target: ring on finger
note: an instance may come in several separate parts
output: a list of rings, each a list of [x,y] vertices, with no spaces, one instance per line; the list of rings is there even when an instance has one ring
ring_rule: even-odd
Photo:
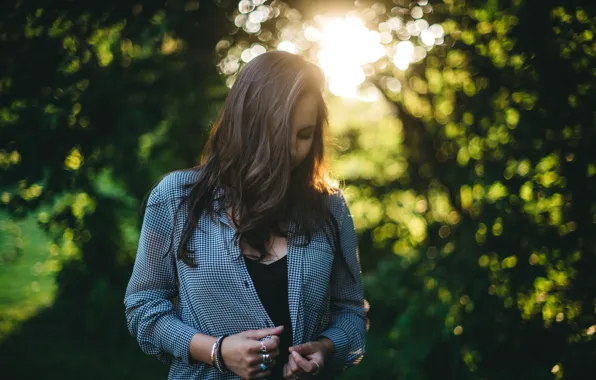
[[[260,352],[265,353],[267,353],[267,348],[263,342],[261,340],[260,342],[261,346],[260,348]]]
[[[316,366],[315,372],[314,370],[312,373],[313,376],[318,376],[320,372],[321,369],[320,368],[319,364],[315,361],[313,361]]]
[[[271,364],[272,360],[271,356],[269,356],[271,355],[266,353],[264,354],[263,355],[263,363],[267,365]]]

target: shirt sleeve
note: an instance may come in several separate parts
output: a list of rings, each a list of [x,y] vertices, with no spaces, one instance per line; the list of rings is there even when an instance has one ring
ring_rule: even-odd
[[[347,266],[335,259],[332,269],[331,282],[331,315],[329,327],[322,332],[317,338],[324,336],[333,341],[335,347],[331,363],[331,367],[327,366],[332,372],[337,373],[357,364],[361,361],[365,353],[366,316],[368,310],[364,298],[356,233],[352,217],[344,198],[340,193],[341,202],[344,210],[340,226],[340,240],[341,248],[347,262]]]
[[[181,321],[172,300],[178,293],[176,282],[175,254],[171,246],[171,233],[173,226],[173,210],[163,198],[161,194],[164,180],[151,191],[145,210],[135,262],[132,274],[127,287],[124,300],[127,325],[131,335],[135,337],[144,353],[157,356],[159,360],[165,363],[171,363],[172,357],[180,359],[186,364],[193,364],[189,355],[189,348],[192,337],[199,331]]]

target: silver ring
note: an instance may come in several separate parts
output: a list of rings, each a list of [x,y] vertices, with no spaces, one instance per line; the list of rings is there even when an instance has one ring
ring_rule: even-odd
[[[267,353],[267,349],[265,345],[261,340],[260,342],[261,346],[260,348],[260,352],[265,353]]]
[[[266,353],[264,354],[263,355],[263,363],[267,365],[271,364],[272,360],[271,356],[269,356],[271,355]]]
[[[313,361],[316,366],[317,367],[315,371],[313,372],[312,373],[313,376],[318,376],[320,372],[320,368],[319,364],[315,361]]]

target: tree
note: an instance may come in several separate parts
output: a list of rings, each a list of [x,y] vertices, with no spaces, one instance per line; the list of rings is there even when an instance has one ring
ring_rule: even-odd
[[[595,157],[590,145],[594,138],[594,39],[596,10],[590,2],[520,1],[507,2],[446,0],[442,2],[417,1],[359,2],[351,11],[371,30],[378,31],[385,53],[363,65],[367,80],[360,87],[376,86],[395,109],[396,124],[386,133],[371,137],[370,126],[347,122],[336,137],[345,143],[336,164],[348,186],[351,208],[361,233],[361,254],[365,265],[367,296],[371,306],[370,353],[353,374],[354,378],[428,378],[481,379],[566,377],[576,379],[591,377],[596,367],[591,357],[595,348],[596,316],[594,219]],[[325,40],[325,21],[306,17],[299,10],[309,9],[310,2],[297,1],[286,4],[277,2],[276,16],[255,27],[250,14],[260,10],[240,8],[235,22],[243,31],[227,39],[228,51],[222,51],[222,71],[232,79],[243,61],[268,48],[283,47],[316,59]],[[388,138],[396,142],[394,151],[383,149]],[[344,67],[337,65],[328,72],[333,86],[333,76]],[[356,41],[349,40],[346,49],[356,49]],[[440,24],[432,30],[431,20]]]
[[[153,183],[167,171],[196,164],[217,105],[226,92],[213,63],[212,51],[216,41],[228,31],[225,13],[229,3],[186,1],[120,1],[96,3],[67,2],[48,4],[15,1],[2,5],[0,25],[0,83],[1,175],[0,180],[1,206],[14,219],[34,214],[53,241],[45,268],[57,272],[59,284],[58,296],[52,308],[28,322],[3,342],[2,350],[5,357],[21,357],[3,368],[3,376],[24,378],[59,373],[61,378],[72,377],[91,371],[98,377],[132,377],[129,360],[155,361],[139,352],[127,357],[114,352],[137,346],[126,330],[122,301],[123,292],[135,253],[140,221],[139,204]],[[93,366],[89,360],[98,355],[107,359]],[[135,374],[144,366],[136,365]]]

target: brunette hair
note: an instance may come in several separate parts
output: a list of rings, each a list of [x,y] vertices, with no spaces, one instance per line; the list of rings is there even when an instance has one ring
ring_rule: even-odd
[[[298,234],[304,237],[303,244],[309,244],[315,232],[322,230],[334,253],[345,262],[339,242],[338,223],[330,212],[326,198],[338,191],[329,178],[324,153],[324,133],[327,126],[327,110],[323,97],[325,78],[320,68],[297,55],[281,51],[270,51],[254,58],[241,70],[226,99],[203,150],[199,166],[187,169],[197,171],[197,182],[187,185],[191,190],[179,205],[184,204],[188,210],[176,256],[190,266],[198,265],[188,253],[187,244],[203,212],[210,214],[223,210],[232,209],[231,218],[236,228],[235,242],[243,241],[259,252],[261,260],[266,254],[266,244],[272,233],[287,237],[287,222],[291,220],[297,225]],[[305,159],[295,168],[291,169],[291,123],[295,106],[304,94],[316,96],[318,105],[318,114],[311,150]],[[215,211],[215,199],[221,207]]]

